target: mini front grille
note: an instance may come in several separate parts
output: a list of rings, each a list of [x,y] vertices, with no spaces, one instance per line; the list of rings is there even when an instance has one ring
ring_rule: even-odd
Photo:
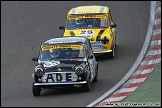
[[[91,42],[92,50],[103,50],[103,44],[100,42]]]

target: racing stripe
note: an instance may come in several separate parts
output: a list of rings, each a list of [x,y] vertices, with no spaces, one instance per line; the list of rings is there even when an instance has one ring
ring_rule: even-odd
[[[104,6],[101,6],[100,11],[100,13],[103,13],[104,9]]]
[[[100,38],[102,34],[105,30],[100,30],[100,31],[97,36],[96,39],[96,41],[100,41]]]
[[[71,36],[75,36],[74,32],[72,31],[70,31]]]
[[[74,14],[76,9],[77,8],[73,8],[72,11],[71,15],[72,14]]]

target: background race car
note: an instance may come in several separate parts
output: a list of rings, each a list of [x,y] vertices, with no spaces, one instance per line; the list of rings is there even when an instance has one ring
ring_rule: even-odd
[[[59,28],[63,30],[64,30],[64,32],[63,36],[79,36],[86,37],[90,40],[93,52],[96,55],[105,54],[105,57],[108,58],[113,58],[115,53],[114,50],[116,46],[116,34],[117,32],[115,28],[116,26],[117,25],[113,22],[111,14],[109,7],[105,6],[100,6],[94,5],[96,6],[91,5],[89,6],[79,6],[70,10],[67,15],[67,19],[66,26],[60,26]]]

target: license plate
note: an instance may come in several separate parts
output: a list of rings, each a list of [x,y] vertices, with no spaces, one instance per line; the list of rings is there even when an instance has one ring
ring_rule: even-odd
[[[54,73],[50,74],[44,74],[42,77],[42,82],[46,83],[49,82],[60,82],[73,81],[77,81],[78,78],[76,74],[74,73]]]

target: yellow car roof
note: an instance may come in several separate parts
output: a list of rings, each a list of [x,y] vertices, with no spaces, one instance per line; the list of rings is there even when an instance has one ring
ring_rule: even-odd
[[[97,5],[89,5],[85,6],[79,6],[71,9],[68,13],[68,15],[75,14],[92,14],[96,13],[101,14],[105,14],[109,12],[109,7],[105,6]]]

